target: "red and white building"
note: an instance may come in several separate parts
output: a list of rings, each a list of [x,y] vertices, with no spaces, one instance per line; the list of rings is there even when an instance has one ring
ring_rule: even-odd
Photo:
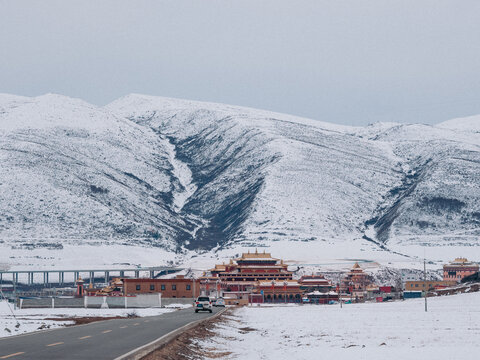
[[[367,273],[365,273],[358,263],[355,263],[351,270],[347,273],[341,281],[340,290],[344,295],[346,294],[351,300],[358,301],[364,300],[367,293],[367,287],[372,284],[372,283]]]
[[[304,275],[299,279],[300,287],[303,291],[308,292],[312,292],[317,291],[325,293],[335,290],[335,286],[321,274],[312,275]]]
[[[455,260],[443,266],[443,277],[444,281],[455,281],[459,282],[465,277],[479,272],[479,264],[474,263],[469,261],[465,258],[456,258]]]
[[[227,264],[217,265],[212,269],[209,270],[210,276],[205,275],[200,278],[200,282],[205,294],[214,295],[218,293],[224,297],[227,304],[237,304],[241,305],[249,302],[274,301],[285,301],[285,293],[281,291],[287,282],[287,300],[292,294],[292,299],[301,299],[301,296],[297,297],[295,295],[300,294],[299,283],[293,279],[293,273],[288,270],[288,265],[283,263],[283,260],[273,258],[270,253],[256,251],[244,253],[239,258],[232,260]],[[297,290],[292,290],[295,286]]]

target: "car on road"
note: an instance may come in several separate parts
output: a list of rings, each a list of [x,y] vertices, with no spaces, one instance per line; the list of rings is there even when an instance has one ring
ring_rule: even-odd
[[[212,313],[212,303],[209,297],[205,296],[199,296],[196,300],[194,305],[195,309],[196,314],[197,313],[200,311],[210,311],[208,312]]]
[[[225,307],[225,301],[224,299],[220,297],[221,298],[217,298],[214,304],[215,307]]]

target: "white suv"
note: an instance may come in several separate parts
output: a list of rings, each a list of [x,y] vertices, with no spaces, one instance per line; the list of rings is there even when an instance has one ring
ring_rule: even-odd
[[[196,314],[197,313],[200,311],[210,311],[208,312],[212,313],[212,304],[210,298],[206,296],[199,296],[196,300],[194,305],[195,309]]]

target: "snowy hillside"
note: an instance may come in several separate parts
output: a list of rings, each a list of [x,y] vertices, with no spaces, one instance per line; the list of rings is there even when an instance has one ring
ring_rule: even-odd
[[[0,110],[0,135],[1,143],[0,156],[3,170],[0,176],[0,225],[1,239],[17,247],[48,247],[57,248],[70,243],[98,242],[111,241],[115,243],[130,242],[152,242],[158,234],[171,233],[172,237],[181,236],[185,229],[194,226],[183,218],[179,218],[172,210],[172,196],[174,184],[171,178],[170,144],[148,128],[139,126],[130,121],[116,117],[103,109],[99,109],[82,101],[55,95],[46,95],[32,99],[6,96],[2,98]],[[174,241],[164,244],[174,246]]]
[[[3,171],[0,175],[0,240],[6,246],[29,249],[42,246],[55,249],[74,244],[111,244],[193,250],[245,246],[278,246],[278,255],[309,261],[331,248],[340,249],[344,257],[360,256],[360,251],[394,250],[402,254],[418,254],[417,245],[467,246],[478,253],[480,229],[480,135],[476,118],[441,123],[437,126],[391,124],[377,124],[362,128],[342,126],[259,110],[223,105],[139,95],[128,95],[101,109],[78,100],[51,94],[33,99],[0,94],[0,156]]]
[[[462,118],[458,118],[443,122],[437,125],[439,127],[455,130],[470,132],[480,132],[480,115],[475,115],[477,116],[473,116]]]

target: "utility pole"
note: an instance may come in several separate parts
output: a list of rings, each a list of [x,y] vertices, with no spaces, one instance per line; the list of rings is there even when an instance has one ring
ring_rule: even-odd
[[[425,312],[427,312],[427,291],[426,274],[426,260],[424,256],[424,286],[425,296],[424,294],[425,302]]]
[[[338,293],[340,305],[341,308],[343,308],[342,304],[341,289],[340,283],[338,283]]]
[[[17,307],[17,296],[16,281],[18,278],[16,274],[14,273],[13,277],[14,281],[13,279],[14,295],[14,308],[16,311]]]
[[[193,292],[192,297],[194,298],[194,302],[196,298],[196,290],[195,292],[196,288],[195,290],[196,281],[194,275],[192,277]]]
[[[275,282],[273,279],[271,283],[272,285],[272,301],[275,303],[276,302],[275,299],[276,301],[275,296]]]

